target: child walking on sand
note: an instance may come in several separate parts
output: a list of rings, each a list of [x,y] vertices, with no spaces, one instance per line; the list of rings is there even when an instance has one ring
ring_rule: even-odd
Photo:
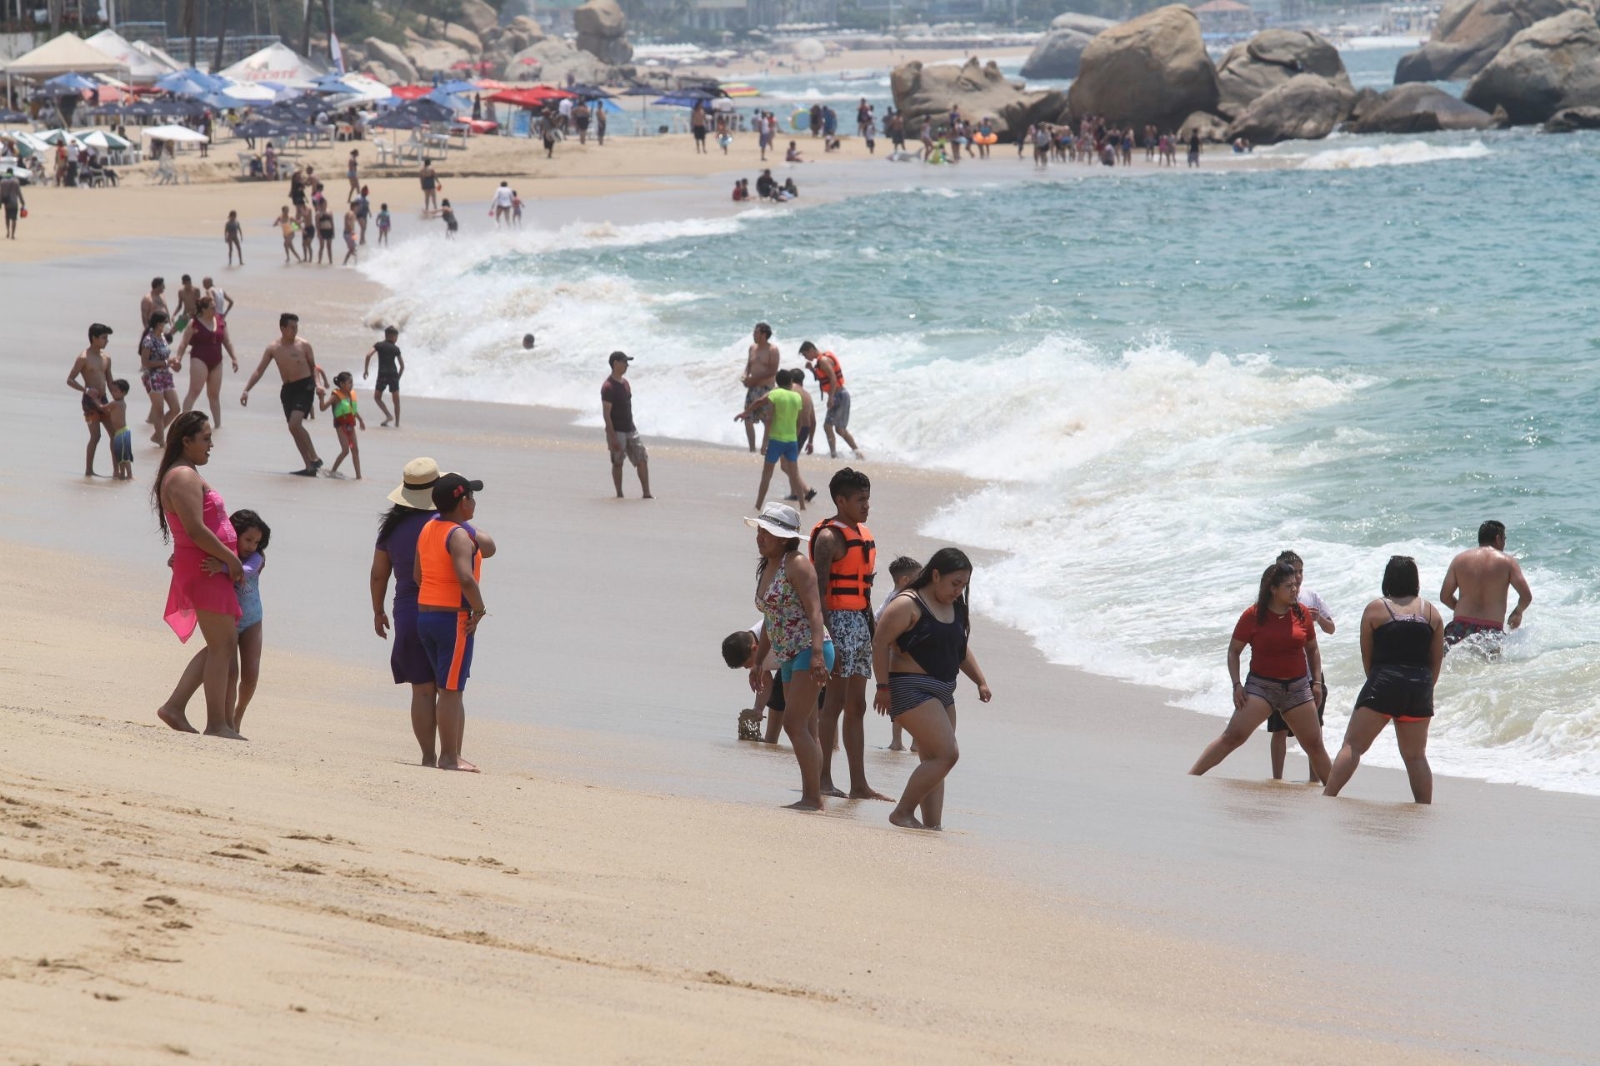
[[[340,465],[348,454],[351,458],[356,479],[362,478],[356,432],[358,425],[361,430],[365,430],[365,423],[358,411],[353,375],[347,371],[334,376],[332,391],[318,390],[319,400],[319,409],[325,410],[332,406],[334,423],[341,450],[330,470],[330,476],[337,476]]]
[[[387,246],[392,220],[387,203],[382,203],[376,218],[379,245]]]
[[[111,382],[111,402],[102,406],[111,436],[111,453],[113,464],[113,478],[120,480],[131,480],[133,457],[131,430],[127,425],[126,400],[130,387],[126,380],[118,379]]]
[[[238,220],[238,214],[236,210],[230,210],[224,229],[225,240],[228,251],[228,266],[232,265],[235,252],[237,252],[239,265],[244,266],[242,247],[242,227]]]
[[[893,592],[878,609],[876,616],[881,619],[884,607],[894,595],[904,590],[921,573],[922,563],[908,556],[899,556],[889,564],[889,572],[894,584]],[[902,738],[902,726],[892,719],[892,738],[888,750],[895,751],[905,751]],[[910,751],[915,752],[917,748],[913,740]]]

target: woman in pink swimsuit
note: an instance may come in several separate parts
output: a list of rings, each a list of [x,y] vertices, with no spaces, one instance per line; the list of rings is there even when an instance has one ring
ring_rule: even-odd
[[[229,724],[229,672],[237,650],[236,623],[241,614],[234,584],[242,575],[242,565],[235,551],[237,539],[223,500],[201,477],[197,468],[207,462],[212,446],[212,430],[204,413],[191,411],[181,415],[170,428],[152,499],[165,538],[170,538],[174,549],[169,564],[173,573],[164,618],[185,644],[198,626],[205,641],[203,679],[207,710],[206,735],[244,740]],[[174,694],[158,711],[159,718],[175,731],[194,732]]]
[[[197,315],[187,326],[174,352],[174,362],[180,365],[186,350],[191,352],[189,389],[181,409],[186,413],[192,409],[202,389],[207,392],[213,426],[221,428],[220,389],[223,381],[222,354],[225,349],[234,372],[238,372],[238,363],[227,331],[225,319],[216,312],[214,299],[203,295],[197,303]]]

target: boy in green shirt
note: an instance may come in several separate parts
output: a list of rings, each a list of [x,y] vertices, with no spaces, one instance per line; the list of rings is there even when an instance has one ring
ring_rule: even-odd
[[[798,440],[798,423],[804,401],[802,396],[788,388],[794,374],[804,373],[800,371],[779,370],[776,381],[777,387],[766,395],[755,399],[746,409],[735,416],[735,421],[743,421],[751,417],[765,405],[772,406],[767,446],[756,506],[758,510],[763,507],[775,466],[782,465],[800,510],[804,510],[807,490],[798,470],[799,447]]]

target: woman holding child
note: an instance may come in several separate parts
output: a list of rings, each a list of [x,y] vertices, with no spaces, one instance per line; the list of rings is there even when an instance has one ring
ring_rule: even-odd
[[[206,735],[244,740],[229,724],[229,679],[238,648],[237,623],[242,614],[234,584],[245,576],[237,550],[238,539],[221,496],[205,482],[197,469],[207,463],[213,444],[211,427],[205,413],[192,410],[178,417],[169,430],[152,497],[164,539],[173,542],[172,575],[164,618],[183,643],[199,628],[206,643],[202,672],[206,703]],[[177,732],[196,732],[183,711],[181,680],[179,688],[157,712],[162,721]],[[215,559],[221,568],[206,568],[206,559]]]

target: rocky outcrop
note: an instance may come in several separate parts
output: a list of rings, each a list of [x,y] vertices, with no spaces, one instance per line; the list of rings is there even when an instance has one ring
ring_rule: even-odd
[[[1467,79],[1481,71],[1516,34],[1538,22],[1574,9],[1595,13],[1597,0],[1450,0],[1443,8],[1430,39],[1418,50],[1402,57],[1396,66],[1395,83]]]
[[[1026,79],[1071,79],[1077,76],[1083,51],[1094,37],[1072,29],[1053,29],[1043,37],[1026,59],[1021,69],[1021,76]]]
[[[1205,112],[1196,112],[1185,119],[1175,132],[1180,139],[1186,141],[1192,131],[1198,129],[1202,140],[1211,143],[1226,143],[1229,121],[1219,116]]]
[[[904,117],[908,136],[914,139],[924,119],[931,121],[936,128],[946,123],[952,106],[958,106],[963,116],[975,122],[987,116],[994,119],[1000,139],[1012,141],[1032,123],[1060,121],[1066,110],[1066,94],[1059,91],[1024,91],[1005,77],[993,61],[982,66],[974,56],[963,67],[941,66],[926,67],[918,60],[896,67],[890,78],[895,107]]]
[[[1419,83],[1408,83],[1389,90],[1370,103],[1363,101],[1359,109],[1352,109],[1352,121],[1347,128],[1352,132],[1409,134],[1445,130],[1480,130],[1494,127],[1494,118],[1490,113],[1469,104],[1431,85]]]
[[[1352,123],[1360,120],[1381,104],[1384,95],[1372,87],[1363,87],[1357,91],[1347,120]]]
[[[586,0],[573,12],[574,24],[577,34],[577,47],[610,64],[621,64],[632,60],[633,48],[625,39],[626,17],[617,0]]]
[[[1093,37],[1116,25],[1116,20],[1075,12],[1065,12],[1055,17],[1050,24],[1050,30],[1069,30]]]
[[[482,40],[476,33],[465,27],[454,23],[449,23],[444,26],[442,36],[445,41],[454,44],[475,55],[481,53],[484,49]]]
[[[449,41],[428,40],[408,30],[406,44],[403,49],[403,53],[415,70],[420,80],[428,80],[436,74],[445,77],[454,77],[458,71],[455,64],[471,62],[473,55],[460,45]]]
[[[1314,140],[1326,137],[1346,118],[1356,97],[1350,87],[1313,74],[1300,74],[1258,98],[1228,127],[1226,136],[1229,141],[1242,137],[1254,144],[1271,144],[1287,140]]]
[[[1256,99],[1300,74],[1315,74],[1350,88],[1350,82],[1338,50],[1317,32],[1270,29],[1230,48],[1217,68],[1219,95],[1217,110],[1224,115],[1237,118]]]
[[[1567,133],[1579,130],[1600,129],[1600,106],[1580,106],[1561,110],[1544,123],[1544,130],[1549,133]]]
[[[613,67],[589,52],[578,48],[571,42],[564,39],[546,37],[512,55],[501,68],[500,77],[507,81],[525,80],[530,73],[539,80],[554,84],[562,84],[570,72],[579,83],[594,84],[630,80],[632,68],[623,68],[627,73],[615,78]],[[525,63],[524,59],[533,59],[533,63]]]
[[[499,26],[499,16],[495,9],[483,0],[458,0],[458,12],[457,17],[462,25],[471,30],[480,37]]]
[[[1206,52],[1197,16],[1186,6],[1172,4],[1111,28],[1094,38],[1084,51],[1078,76],[1069,90],[1069,105],[1072,116],[1100,116],[1113,126],[1155,124],[1160,130],[1173,130],[1194,111],[1215,111],[1218,100],[1217,72]]]
[[[1512,122],[1519,125],[1544,122],[1563,109],[1600,104],[1600,26],[1587,11],[1572,10],[1544,20],[1517,34],[1471,81],[1462,97],[1466,102],[1487,111],[1502,106]]]
[[[398,46],[374,37],[370,37],[363,41],[363,47],[369,58],[379,63],[398,78],[400,83],[415,83],[418,79],[418,72],[405,53]]]

